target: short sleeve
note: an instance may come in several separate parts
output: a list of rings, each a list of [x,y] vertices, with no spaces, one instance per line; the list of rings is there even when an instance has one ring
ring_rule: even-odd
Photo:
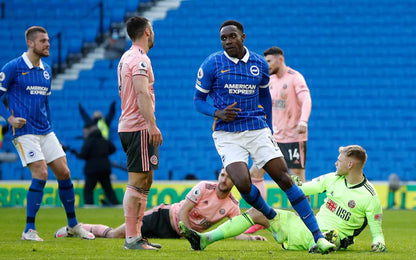
[[[262,64],[261,69],[262,77],[259,88],[264,88],[268,87],[270,79],[269,72],[269,70],[267,62],[263,59],[262,60]]]
[[[202,194],[203,194],[205,189],[205,185],[204,182],[201,182],[199,183],[191,189],[186,196],[186,198],[196,204],[201,200]]]
[[[294,76],[293,84],[295,88],[295,91],[297,94],[304,91],[309,91],[308,87],[304,78],[300,73],[297,73],[295,77]]]
[[[205,93],[209,93],[215,79],[215,63],[213,57],[214,56],[210,56],[202,63],[198,71],[197,75],[196,86],[195,86],[198,91]]]
[[[132,76],[137,76],[139,75],[149,77],[150,72],[151,68],[151,64],[149,59],[145,59],[147,58],[144,56],[143,56],[139,59],[136,60],[138,61],[134,63],[131,68],[132,74]]]
[[[15,79],[15,71],[16,69],[13,63],[8,63],[1,69],[0,74],[0,90],[6,92]]]

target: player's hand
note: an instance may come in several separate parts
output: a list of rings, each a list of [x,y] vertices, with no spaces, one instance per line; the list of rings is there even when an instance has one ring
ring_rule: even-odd
[[[216,110],[215,115],[213,116],[217,117],[226,122],[229,122],[234,120],[238,114],[237,112],[241,112],[241,109],[235,107],[237,103],[237,102],[232,103],[234,104],[229,105],[223,110]]]
[[[26,119],[24,118],[18,117],[14,117],[12,114],[7,120],[10,125],[12,125],[12,127],[17,128],[22,128],[26,123]]]
[[[300,121],[297,126],[297,132],[300,134],[306,133],[307,129],[307,123],[303,121]]]
[[[149,135],[149,143],[153,145],[154,146],[158,146],[162,145],[163,139],[161,132],[157,126],[155,125],[148,127]]]
[[[371,244],[372,251],[375,252],[386,252],[387,250],[386,246],[382,243],[380,242],[375,243]]]
[[[259,235],[250,235],[249,238],[249,240],[264,241],[268,241],[267,238],[264,237]]]
[[[299,178],[300,177],[294,174],[290,174],[291,177],[294,182],[297,186],[302,186],[303,184],[302,180]]]

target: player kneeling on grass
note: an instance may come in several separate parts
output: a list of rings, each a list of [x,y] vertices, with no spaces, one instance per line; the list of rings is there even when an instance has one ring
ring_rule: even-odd
[[[192,228],[200,232],[204,231],[225,218],[233,218],[240,215],[239,203],[232,194],[231,191],[234,185],[223,168],[219,176],[217,183],[213,182],[203,181],[194,186],[185,199],[180,202],[169,205],[160,205],[145,212],[141,229],[143,237],[150,238],[180,238],[182,235],[178,227],[179,221],[182,221]],[[92,233],[97,237],[112,238],[125,238],[125,223],[114,229],[104,225],[83,224],[82,227],[86,230]],[[72,230],[66,227],[62,227],[55,233],[55,237],[57,238],[74,236]],[[234,238],[242,240],[266,240],[266,238],[256,235],[237,234]],[[153,247],[160,248],[161,246],[157,244],[151,243]]]
[[[337,249],[345,249],[353,243],[355,239],[368,224],[372,237],[371,249],[375,252],[386,252],[386,248],[381,224],[382,216],[382,209],[379,198],[373,185],[368,181],[363,173],[363,168],[367,158],[366,150],[357,145],[352,145],[345,147],[340,147],[338,159],[335,164],[336,172],[326,174],[302,185],[301,188],[306,196],[326,192],[327,197],[316,216],[319,225],[327,240],[337,245]],[[269,225],[269,221],[259,212],[252,207],[247,212],[224,223],[216,229],[206,233],[200,233],[187,227],[184,223],[179,222],[179,227],[184,235],[188,240],[194,250],[202,250],[213,242],[240,234],[255,224],[260,224],[273,231],[274,239],[286,250],[308,250],[312,253],[317,253],[318,249],[311,234],[298,215],[290,211],[276,209],[279,217]]]

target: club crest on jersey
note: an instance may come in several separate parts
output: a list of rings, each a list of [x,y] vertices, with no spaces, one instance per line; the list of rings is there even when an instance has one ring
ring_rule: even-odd
[[[381,220],[382,218],[382,214],[375,214],[374,217],[375,220]]]
[[[28,153],[29,157],[33,158],[35,156],[35,152],[33,151],[29,151]]]
[[[355,208],[356,204],[357,203],[353,200],[349,200],[351,201],[348,201],[348,207],[352,209]]]
[[[153,165],[157,165],[158,163],[158,159],[156,155],[152,155],[154,156],[151,156],[150,161]]]
[[[257,76],[258,76],[260,72],[259,68],[255,65],[254,65],[250,67],[250,71],[252,75]]]
[[[0,81],[4,81],[6,77],[5,73],[3,72],[1,72],[0,75]]]
[[[51,79],[50,78],[50,76],[48,72],[48,71],[45,70],[43,73],[44,78],[47,80]]]
[[[202,79],[204,75],[203,70],[202,68],[199,68],[197,75],[198,79]]]

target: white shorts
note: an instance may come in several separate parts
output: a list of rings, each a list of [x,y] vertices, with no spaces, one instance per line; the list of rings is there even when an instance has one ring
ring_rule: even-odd
[[[17,137],[12,140],[21,160],[23,167],[25,167],[29,164],[41,160],[45,160],[47,164],[61,157],[66,156],[64,151],[55,134],[52,132],[46,135],[36,135],[30,134],[24,135]]]
[[[216,131],[212,134],[216,148],[221,158],[224,168],[230,164],[236,162],[244,162],[248,165],[248,156],[250,155],[255,166],[260,169],[270,160],[279,157],[283,157],[281,152],[269,128],[264,128],[262,129],[245,131],[243,132],[234,132]]]

